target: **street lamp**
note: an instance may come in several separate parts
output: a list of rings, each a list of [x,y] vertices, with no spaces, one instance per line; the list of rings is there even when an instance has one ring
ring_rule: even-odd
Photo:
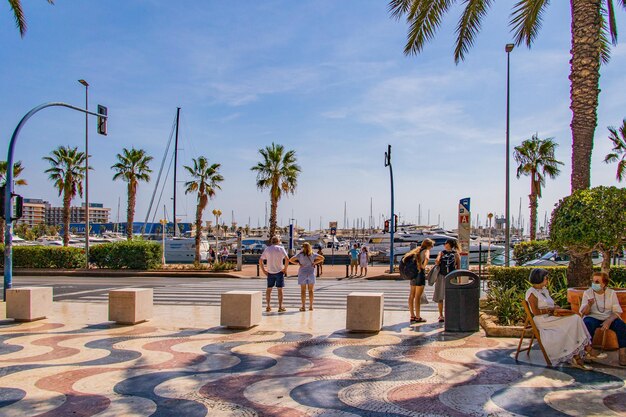
[[[510,266],[510,235],[510,187],[510,138],[509,140],[510,132],[510,53],[515,45],[510,43],[505,45],[505,51],[507,55],[507,69],[506,92],[506,160],[505,167],[506,171],[505,208],[505,266]]]
[[[488,234],[489,238],[488,239],[488,251],[487,266],[488,268],[491,264],[491,256],[490,251],[491,247],[491,243],[492,223],[493,213],[489,212],[487,218],[488,216],[488,223],[489,227]]]
[[[85,176],[85,246],[86,266],[89,270],[89,198],[89,178],[88,174],[89,170],[89,160],[88,137],[88,113],[85,113]],[[85,110],[88,111],[88,91],[89,83],[83,79],[77,81],[85,87]]]

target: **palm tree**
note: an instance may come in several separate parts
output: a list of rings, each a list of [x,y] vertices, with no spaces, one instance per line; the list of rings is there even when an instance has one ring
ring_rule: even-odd
[[[143,181],[148,182],[152,171],[149,167],[149,162],[154,158],[147,155],[143,149],[136,150],[134,147],[129,150],[126,148],[123,149],[122,154],[117,154],[118,162],[111,167],[117,173],[113,176],[113,180],[121,179],[128,183],[127,188],[127,225],[126,229],[127,239],[131,240],[133,236],[133,225],[135,210],[137,187],[139,181]]]
[[[572,111],[571,131],[572,135],[572,152],[571,191],[589,188],[590,180],[591,157],[597,120],[600,68],[601,61],[607,63],[610,57],[610,44],[617,45],[617,33],[614,0],[570,0],[571,14],[570,107]],[[409,27],[408,38],[404,54],[418,54],[434,36],[441,23],[443,17],[457,1],[453,0],[389,0],[390,14],[398,19],[405,16]],[[514,34],[516,45],[525,44],[530,47],[536,38],[541,27],[543,14],[550,2],[546,0],[518,0],[513,7],[509,24]],[[494,0],[463,1],[464,8],[457,26],[454,57],[456,64],[464,59],[481,27],[481,22]],[[568,283],[572,286],[585,285],[592,271],[591,257],[573,255],[567,271]],[[626,0],[617,0],[618,5],[626,10]]]
[[[27,181],[23,179],[16,179],[20,176],[24,169],[21,161],[18,161],[13,164],[13,171],[14,185],[27,185]],[[0,186],[6,185],[6,177],[8,166],[7,161],[0,161]],[[4,240],[5,219],[1,218],[0,221],[0,239]]]
[[[294,193],[297,185],[297,178],[302,169],[296,163],[296,155],[294,150],[290,150],[286,152],[283,145],[272,143],[271,145],[258,150],[263,159],[255,166],[250,169],[257,174],[256,186],[261,190],[270,188],[270,195],[271,201],[269,238],[275,235],[277,226],[277,206],[279,201],[284,193]]]
[[[554,138],[540,139],[536,133],[531,138],[524,141],[514,149],[514,158],[518,164],[517,171],[517,176],[518,180],[522,175],[530,176],[531,180],[531,191],[529,196],[530,202],[530,236],[531,240],[536,240],[537,218],[538,200],[542,195],[542,189],[545,185],[545,177],[555,178],[561,172],[558,166],[564,164],[555,158],[555,149],[559,145],[552,140]]]
[[[12,9],[15,21],[21,37],[24,37],[27,29],[26,19],[25,18],[21,4],[21,0],[8,0],[11,9]],[[51,0],[47,0],[48,3],[53,5],[55,1]]]
[[[215,195],[216,190],[221,189],[219,184],[224,180],[223,176],[218,172],[221,165],[217,163],[209,165],[206,157],[202,156],[192,160],[194,166],[183,166],[193,179],[185,183],[186,188],[185,191],[186,194],[194,192],[197,193],[196,221],[195,244],[195,262],[200,263],[200,249],[202,226],[202,218],[203,212],[207,205],[209,199]]]
[[[620,183],[626,175],[626,119],[624,119],[623,124],[619,129],[619,135],[616,127],[608,127],[610,134],[609,139],[612,141],[613,145],[612,153],[610,153],[605,157],[604,162],[609,163],[615,162],[619,160],[617,168],[616,178]],[[621,155],[621,158],[618,156]]]
[[[47,156],[42,159],[49,162],[51,166],[44,172],[49,174],[49,178],[58,190],[59,196],[63,195],[63,243],[65,247],[69,245],[70,230],[69,228],[70,218],[70,205],[71,201],[77,194],[82,197],[82,192],[83,188],[82,184],[85,173],[85,164],[86,154],[78,150],[77,146],[73,148],[61,146],[51,152],[51,156]]]

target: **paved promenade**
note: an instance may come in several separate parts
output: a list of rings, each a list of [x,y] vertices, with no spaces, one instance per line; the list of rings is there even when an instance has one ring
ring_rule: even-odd
[[[95,303],[56,302],[52,318],[30,323],[15,323],[9,320],[0,321],[0,416],[258,416],[503,416],[626,415],[626,369],[607,366],[617,361],[615,352],[592,373],[564,367],[546,369],[536,351],[517,365],[512,359],[516,341],[511,339],[489,339],[480,334],[445,334],[434,313],[423,314],[429,322],[420,326],[408,326],[405,312],[386,311],[384,330],[377,334],[352,334],[344,331],[345,311],[321,309],[311,312],[264,313],[262,325],[246,331],[233,331],[219,328],[219,308],[211,306],[155,306],[155,319],[137,326],[119,326],[107,321],[107,304]],[[0,303],[0,319],[4,317],[4,305]]]

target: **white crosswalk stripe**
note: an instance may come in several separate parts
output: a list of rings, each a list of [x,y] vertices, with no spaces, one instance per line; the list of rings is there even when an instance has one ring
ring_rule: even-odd
[[[219,305],[221,293],[232,290],[258,290],[263,292],[263,300],[267,281],[263,279],[200,279],[196,281],[189,279],[143,279],[135,278],[116,279],[94,278],[84,279],[70,278],[63,280],[55,279],[43,280],[39,278],[25,278],[19,278],[19,285],[55,285],[54,295],[56,301],[108,302],[108,290],[113,288],[136,287],[150,287],[154,289],[154,303],[166,305]],[[354,279],[344,280],[318,280],[315,289],[315,307],[321,309],[345,309],[347,296],[350,292],[384,292],[385,310],[408,311],[409,284],[405,281],[381,281]],[[300,288],[294,278],[288,278],[285,284],[284,293],[285,305],[288,309],[300,307]],[[425,311],[437,311],[437,305],[431,301],[421,307]],[[432,299],[433,287],[426,286],[425,290],[428,300]],[[276,306],[277,298],[276,289],[272,292],[272,302]]]

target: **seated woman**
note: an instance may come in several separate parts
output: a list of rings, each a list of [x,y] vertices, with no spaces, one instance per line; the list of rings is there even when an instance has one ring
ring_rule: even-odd
[[[583,321],[592,337],[598,328],[604,330],[611,329],[616,333],[619,347],[619,364],[626,367],[626,325],[622,320],[620,316],[622,309],[620,305],[615,291],[607,287],[609,280],[609,276],[604,272],[595,272],[592,277],[592,282],[591,287],[584,292],[580,307],[580,312],[584,317]]]
[[[553,365],[565,362],[569,362],[571,366],[585,370],[592,370],[590,366],[585,365],[582,359],[585,353],[586,348],[590,347],[591,341],[590,335],[581,318],[570,310],[564,310],[554,303],[546,287],[548,282],[548,271],[544,269],[532,269],[529,280],[533,286],[527,290],[525,297],[534,316],[534,321],[540,333],[541,341],[548,357]]]

